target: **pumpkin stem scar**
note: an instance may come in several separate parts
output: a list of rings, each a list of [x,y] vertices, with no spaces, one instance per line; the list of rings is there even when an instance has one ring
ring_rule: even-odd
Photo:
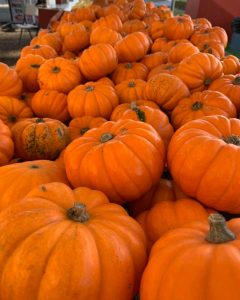
[[[193,103],[192,108],[192,110],[195,110],[193,111],[201,109],[203,107],[203,103],[198,101],[194,102],[196,103]]]
[[[67,216],[72,220],[76,222],[84,223],[88,221],[90,217],[86,209],[86,205],[82,203],[75,203],[74,206],[67,211]]]
[[[231,136],[224,137],[222,138],[224,142],[226,142],[228,144],[232,144],[238,146],[240,146],[240,136],[234,135],[229,135]]]
[[[228,228],[224,217],[221,215],[217,213],[212,213],[214,214],[210,214],[208,218],[210,227],[210,229],[206,237],[206,240],[210,243],[218,244],[223,243],[224,243],[235,240],[236,238],[235,234]]]
[[[113,139],[114,136],[110,133],[103,133],[100,138],[100,142],[103,143],[108,141],[112,139]]]

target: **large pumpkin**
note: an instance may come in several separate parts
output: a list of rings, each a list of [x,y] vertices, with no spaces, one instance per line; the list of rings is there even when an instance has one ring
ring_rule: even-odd
[[[240,140],[240,120],[219,115],[213,115],[194,120],[187,123],[177,130],[172,137],[168,149],[168,166],[172,176],[179,187],[188,195],[197,199],[205,205],[221,211],[225,211],[233,213],[240,213],[240,196],[238,190],[240,175],[238,164],[240,160],[240,154],[239,150]]]
[[[0,62],[0,96],[18,97],[21,95],[23,86],[22,87],[22,82],[17,73],[15,69],[11,68],[7,65],[4,63]]]
[[[85,49],[80,57],[79,62],[80,69],[85,78],[89,80],[96,80],[109,74],[113,72],[118,64],[118,60],[116,52],[114,48],[110,44],[106,43],[99,43],[91,46],[87,49]]]
[[[140,295],[141,300],[183,300],[187,299],[196,300],[222,300],[226,299],[237,300],[240,298],[239,280],[240,280],[239,251],[239,230],[239,219],[233,219],[225,224],[223,217],[217,214],[211,214],[209,218],[210,228],[206,222],[200,222],[192,224],[190,228],[186,228],[176,229],[166,234],[156,242],[151,251],[150,258],[147,267],[145,268],[141,282]]]
[[[64,158],[67,175],[71,183],[74,187],[85,186],[103,191],[109,198],[112,202],[122,203],[134,200],[138,198],[148,190],[149,190],[162,174],[165,162],[165,151],[163,141],[154,128],[150,125],[139,121],[127,120],[112,121],[106,122],[99,127],[86,132],[83,136],[75,140],[68,145],[65,151]]]
[[[6,126],[0,118],[0,166],[7,165],[11,159],[13,155],[14,151],[14,144],[12,140],[12,137],[11,132],[7,125]]]
[[[66,146],[70,142],[70,137],[68,132],[68,128],[61,122],[57,120],[48,118],[30,118],[18,122],[12,129],[13,138],[15,145],[15,152],[16,156],[26,160],[46,159],[53,160],[57,158],[59,154]]]
[[[110,116],[113,110],[119,103],[118,98],[116,92],[114,88],[111,84],[104,82],[100,81],[96,82],[90,82],[90,81],[85,84],[78,86],[69,93],[67,98],[68,104],[68,108],[71,118],[86,116],[86,115],[96,117],[110,118]]]
[[[35,161],[20,162],[7,165],[0,168],[0,210],[2,210],[9,206],[9,205],[18,201],[23,197],[33,188],[41,184],[52,182],[62,182],[68,185],[68,181],[65,174],[65,170],[57,165],[55,162],[47,160],[37,160]],[[12,188],[5,188],[10,186]]]
[[[127,213],[121,206],[109,202],[107,198],[103,193],[83,187],[73,190],[61,183],[52,183],[41,185],[30,192],[23,200],[12,206],[0,215],[0,241],[4,248],[0,255],[0,298],[12,300],[21,299],[49,299],[96,300],[101,299],[132,300],[139,287],[140,279],[147,260],[145,237],[140,227]]]
[[[204,90],[206,91],[193,93],[190,97],[181,99],[178,103],[173,110],[171,114],[171,121],[175,129],[192,120],[198,119],[204,116],[211,115],[222,115],[228,117],[237,117],[237,112],[235,106],[229,98],[222,93],[216,91]]]

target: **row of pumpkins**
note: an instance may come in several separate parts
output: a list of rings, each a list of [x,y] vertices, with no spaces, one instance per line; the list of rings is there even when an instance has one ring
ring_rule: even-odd
[[[156,7],[152,2],[117,0],[111,2],[99,1],[90,6],[63,13],[60,19],[51,21],[48,29],[42,30],[21,51],[21,55],[13,68],[0,62],[0,300],[132,300],[138,293],[141,300],[240,300],[240,284],[239,243],[240,220],[235,218],[227,222],[219,212],[240,214],[240,121],[237,117],[240,111],[240,66],[238,58],[232,55],[226,56],[224,50],[227,44],[227,34],[223,28],[213,25],[205,18],[192,19],[189,15],[176,16],[165,6]]]

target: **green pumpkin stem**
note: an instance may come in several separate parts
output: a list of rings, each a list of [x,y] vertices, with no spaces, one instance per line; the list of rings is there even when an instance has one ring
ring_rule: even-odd
[[[126,63],[125,66],[125,68],[130,69],[132,68],[132,63]]]
[[[38,123],[44,123],[44,119],[42,118],[36,118],[35,122]]]
[[[112,139],[113,139],[114,136],[110,133],[103,133],[100,138],[100,142],[103,143],[104,143]]]
[[[194,104],[193,102],[192,109],[193,110],[195,111],[201,109],[203,107],[203,103],[198,101],[197,100]]]
[[[137,116],[140,121],[144,122],[146,121],[145,112],[139,109],[137,106],[136,102],[131,102],[130,107],[135,113],[136,111]]]
[[[88,92],[92,92],[94,90],[94,86],[91,86],[89,85],[84,89]]]
[[[73,207],[69,209],[68,208],[67,214],[68,218],[76,222],[84,223],[88,221],[90,218],[88,213],[86,209],[86,205],[82,203],[75,203]]]
[[[238,146],[240,146],[240,136],[234,135],[229,135],[231,136],[224,137],[222,138],[224,142],[226,142],[228,144],[232,144]]]
[[[55,66],[52,68],[52,72],[55,73],[59,73],[61,70],[59,67]]]
[[[128,86],[129,87],[131,88],[136,86],[136,84],[134,80],[130,80],[132,81],[129,81]]]
[[[208,218],[210,227],[209,231],[206,237],[206,240],[210,243],[217,244],[224,243],[235,240],[236,238],[235,234],[228,228],[224,217],[221,215],[217,213],[212,213],[214,214],[210,214]]]
[[[82,135],[87,132],[90,128],[88,127],[84,127],[80,129],[80,135]]]
[[[212,79],[210,77],[208,80],[207,78],[204,82],[205,85],[207,86],[211,84],[212,83]]]

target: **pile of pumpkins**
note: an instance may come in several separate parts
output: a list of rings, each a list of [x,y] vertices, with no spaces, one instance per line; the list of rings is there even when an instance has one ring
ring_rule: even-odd
[[[142,300],[240,300],[240,262],[240,221],[237,217],[240,212],[240,121],[238,117],[240,110],[240,64],[237,57],[224,54],[228,39],[225,29],[213,25],[205,18],[192,19],[189,15],[174,16],[170,8],[141,0],[99,0],[90,6],[63,13],[60,19],[51,21],[47,29],[43,29],[22,50],[16,65],[12,67],[0,62],[0,300],[131,300],[138,297]],[[225,221],[226,213],[231,215],[231,221]]]

